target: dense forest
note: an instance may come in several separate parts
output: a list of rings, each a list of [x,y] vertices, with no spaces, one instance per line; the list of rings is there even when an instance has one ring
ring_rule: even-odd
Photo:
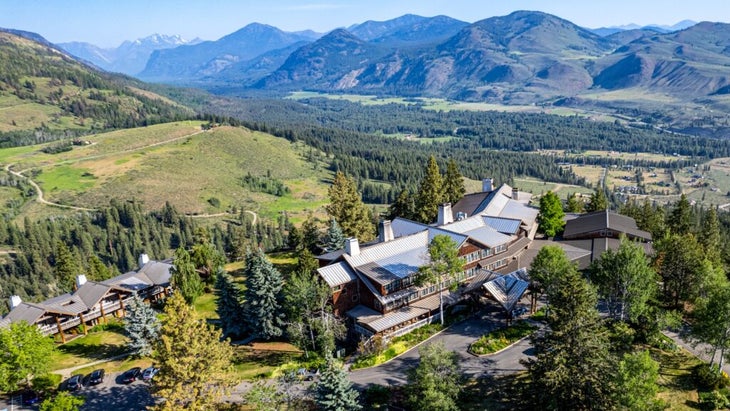
[[[21,227],[0,218],[0,245],[9,252],[0,266],[0,295],[5,299],[11,295],[18,295],[27,301],[37,301],[69,291],[66,286],[69,282],[60,266],[73,266],[72,275],[85,273],[90,280],[102,280],[121,273],[137,269],[137,257],[142,253],[146,253],[153,259],[165,259],[171,257],[173,249],[180,247],[191,248],[202,235],[231,260],[243,256],[247,248],[259,246],[268,251],[277,249],[286,244],[286,235],[291,224],[284,214],[276,224],[259,218],[253,226],[251,216],[245,213],[220,225],[205,228],[190,218],[178,213],[169,203],[161,210],[149,213],[144,212],[140,203],[133,201],[111,201],[110,206],[97,213],[81,213],[71,218],[57,218],[35,221],[26,218]],[[0,313],[7,309],[6,304],[0,304]]]

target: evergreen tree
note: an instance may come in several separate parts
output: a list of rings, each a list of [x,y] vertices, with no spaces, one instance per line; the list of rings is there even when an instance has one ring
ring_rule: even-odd
[[[254,336],[267,340],[282,335],[283,317],[280,302],[283,280],[281,274],[271,263],[261,249],[251,253],[247,257],[244,272],[246,288],[244,294],[244,315],[247,321],[248,329]]]
[[[302,232],[293,225],[291,225],[288,230],[287,242],[287,246],[292,250],[297,251],[304,247]]]
[[[549,191],[540,198],[540,211],[538,217],[539,230],[546,234],[547,237],[552,237],[561,232],[565,224],[563,208],[559,198],[556,194],[551,191]]]
[[[444,201],[455,205],[464,195],[466,191],[463,177],[458,169],[456,162],[451,158],[447,164],[447,168],[443,180],[443,191]]]
[[[584,203],[577,199],[576,193],[570,193],[567,195],[565,211],[571,213],[580,213],[584,211]]]
[[[443,343],[431,343],[423,346],[419,349],[420,357],[419,365],[409,373],[408,401],[414,410],[433,411],[456,411],[460,409],[457,402],[461,387],[460,374],[458,364],[458,356],[454,352],[446,350]]]
[[[414,196],[411,195],[408,189],[402,189],[395,201],[389,207],[387,215],[388,219],[392,220],[398,217],[411,220],[416,220],[415,212],[416,208]]]
[[[190,254],[183,248],[181,247],[176,250],[173,265],[171,279],[171,283],[182,295],[187,303],[192,305],[197,298],[203,293],[203,284],[200,279],[199,275],[196,271],[191,259]]]
[[[317,223],[311,212],[310,212],[309,216],[303,223],[301,228],[302,236],[302,243],[303,247],[307,249],[311,254],[319,254],[320,232]]]
[[[0,391],[8,392],[17,390],[23,385],[29,385],[34,377],[43,375],[49,371],[55,349],[55,345],[52,338],[43,335],[37,326],[22,321],[11,323],[9,327],[5,328],[0,327]]]
[[[231,359],[234,355],[233,350],[227,340],[221,341],[221,333],[198,317],[192,307],[188,305],[180,293],[174,293],[166,302],[164,319],[162,325],[160,338],[157,342],[153,357],[160,371],[153,381],[153,392],[165,400],[153,408],[158,411],[195,410],[200,411],[214,409],[222,396],[234,383],[231,377]]]
[[[592,282],[598,286],[599,295],[606,300],[610,315],[617,320],[634,322],[648,311],[648,303],[656,295],[657,274],[651,267],[643,249],[640,245],[631,243],[626,237],[622,237],[620,246],[617,251],[609,250],[602,253],[599,259],[594,261],[590,269]]]
[[[438,165],[434,157],[431,156],[425,169],[423,178],[416,196],[415,202],[416,206],[416,220],[423,223],[429,224],[436,220],[438,212],[438,208],[443,202],[443,180],[440,173]]]
[[[722,262],[722,251],[720,227],[717,211],[715,207],[710,207],[704,214],[701,223],[701,229],[698,236],[699,243],[702,245],[706,258],[716,266],[721,266]]]
[[[682,235],[690,233],[692,226],[692,214],[691,207],[687,199],[685,194],[682,194],[680,198],[671,211],[668,217],[668,226],[672,233]]]
[[[370,241],[375,238],[374,231],[374,227],[371,223],[371,218],[370,211],[363,203],[360,195],[357,191],[355,181],[347,177],[341,172],[337,172],[333,184],[328,191],[330,202],[325,208],[331,217],[335,219],[342,229],[343,233],[349,237],[356,237],[362,242]]]
[[[459,250],[458,245],[452,238],[447,235],[439,234],[434,237],[428,247],[429,255],[429,261],[424,265],[420,267],[416,282],[419,286],[426,284],[435,284],[439,291],[439,301],[441,326],[444,324],[443,301],[443,286],[445,282],[450,281],[453,289],[457,286],[457,282],[453,280],[455,275],[463,271],[463,261],[458,255]]]
[[[88,272],[89,280],[96,281],[101,281],[106,280],[113,277],[109,269],[96,255],[92,255],[89,259],[89,267]]]
[[[72,290],[75,283],[76,276],[80,274],[79,265],[73,254],[69,249],[64,242],[60,241],[56,241],[55,268],[55,273],[57,281],[61,289],[69,291]]]
[[[343,249],[346,238],[339,225],[335,219],[330,219],[330,223],[327,231],[325,236],[323,240],[324,243],[322,247],[327,252],[331,252]]]
[[[216,289],[216,293],[218,297],[216,311],[219,316],[222,330],[224,337],[233,336],[242,336],[245,330],[246,320],[243,314],[244,310],[243,305],[243,293],[233,280],[230,274],[221,269],[217,276]]]
[[[328,411],[357,411],[363,409],[358,401],[359,394],[353,387],[342,367],[329,356],[326,368],[314,388],[315,394],[315,400],[319,410]]]
[[[588,203],[585,208],[587,212],[591,212],[605,210],[608,208],[608,201],[606,197],[604,189],[601,187],[597,187],[591,195]]]
[[[596,306],[597,300],[595,292],[581,276],[575,267],[571,265],[557,279],[555,286],[549,289],[548,294],[554,314],[548,317],[548,327],[543,334],[537,333],[532,338],[537,358],[526,361],[531,379],[531,392],[537,408],[549,410],[609,410],[614,408],[608,342],[606,332],[602,329],[599,315]]]
[[[129,339],[127,346],[133,354],[141,357],[150,355],[154,344],[159,337],[160,327],[160,322],[157,317],[156,312],[137,295],[135,294],[131,302],[128,306],[124,322],[125,331]]]
[[[316,272],[319,267],[319,263],[313,255],[308,249],[305,248],[297,253],[297,263],[295,267],[295,272],[306,273],[311,274]]]

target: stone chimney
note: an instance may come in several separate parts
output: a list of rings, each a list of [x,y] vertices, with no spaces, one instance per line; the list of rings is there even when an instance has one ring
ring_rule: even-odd
[[[454,222],[453,214],[450,203],[445,203],[440,205],[438,209],[438,213],[437,226],[442,226]]]
[[[490,192],[494,190],[494,187],[493,178],[486,178],[482,180],[482,192]]]
[[[349,255],[353,257],[359,256],[360,252],[359,243],[357,238],[353,237],[345,239],[345,252]]]
[[[394,235],[392,227],[391,222],[390,220],[383,220],[380,225],[380,241],[382,242],[386,242],[390,241],[394,239]]]
[[[22,301],[21,297],[17,295],[14,295],[9,298],[10,310],[11,308],[11,310],[18,306],[22,303]]]
[[[512,199],[514,200],[518,200],[519,198],[519,193],[517,188],[515,187],[513,187],[512,190]]]
[[[80,274],[76,276],[76,287],[77,289],[84,285],[87,281],[87,279],[85,275],[84,274]]]
[[[143,253],[141,254],[140,255],[138,261],[139,266],[140,270],[148,261],[149,263],[149,257],[147,254]]]

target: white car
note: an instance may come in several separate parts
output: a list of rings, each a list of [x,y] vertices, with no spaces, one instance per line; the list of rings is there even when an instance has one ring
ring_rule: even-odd
[[[142,372],[142,377],[143,381],[150,381],[159,370],[160,369],[158,369],[151,366],[147,368]]]

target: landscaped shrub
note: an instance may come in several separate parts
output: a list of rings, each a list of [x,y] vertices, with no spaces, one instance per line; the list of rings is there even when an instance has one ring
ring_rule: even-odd
[[[32,381],[33,388],[39,391],[46,392],[57,389],[60,384],[62,379],[61,375],[49,373],[38,377],[35,377]]]
[[[471,345],[469,349],[473,354],[481,355],[493,353],[505,348],[511,344],[531,334],[537,328],[524,321],[520,321],[509,327],[494,330],[484,335]]]
[[[699,394],[699,401],[703,408],[709,410],[726,409],[730,403],[727,397],[717,390],[715,390],[708,392],[703,392]]]
[[[694,366],[692,373],[692,376],[698,388],[705,390],[715,390],[726,387],[730,384],[730,380],[727,374],[720,371],[715,364],[711,367],[704,363]]]

